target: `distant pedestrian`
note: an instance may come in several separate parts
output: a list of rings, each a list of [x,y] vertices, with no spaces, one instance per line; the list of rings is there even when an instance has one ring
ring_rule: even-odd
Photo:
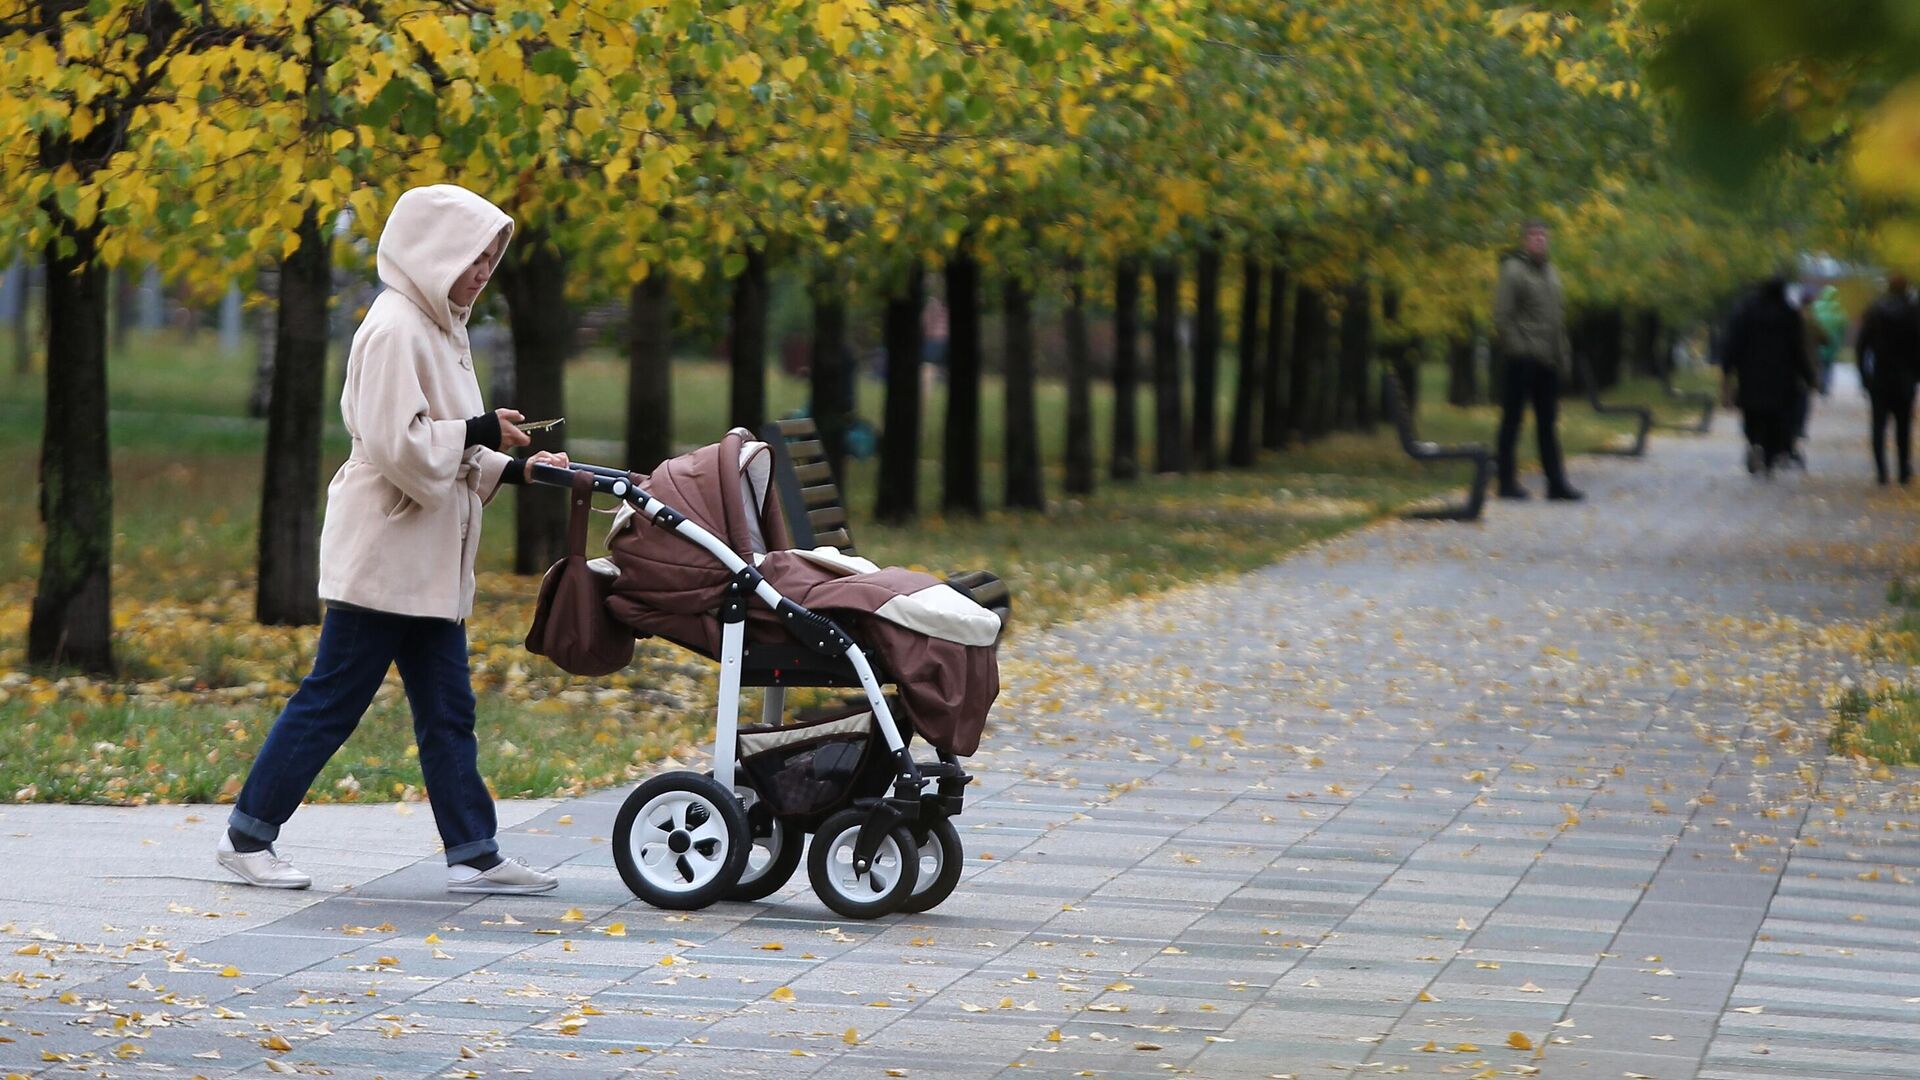
[[[1830,392],[1832,371],[1837,362],[1839,353],[1846,343],[1851,322],[1837,288],[1829,283],[1823,287],[1815,303],[1814,314],[1822,333],[1822,343],[1818,354],[1819,392],[1824,398]]]
[[[1728,331],[1723,354],[1723,400],[1741,411],[1748,445],[1747,464],[1749,473],[1771,475],[1776,467],[1791,460],[1803,398],[1818,381],[1801,315],[1790,299],[1785,277],[1775,277],[1763,283],[1737,310]]]
[[[1873,451],[1878,482],[1883,485],[1890,483],[1885,440],[1889,420],[1893,425],[1900,484],[1909,485],[1912,477],[1911,430],[1916,384],[1920,382],[1920,306],[1916,306],[1904,274],[1889,275],[1887,292],[1872,305],[1864,316],[1856,345],[1863,381],[1871,400]]]
[[[1534,410],[1540,456],[1549,499],[1571,501],[1585,497],[1568,482],[1557,432],[1557,411],[1561,382],[1571,371],[1571,349],[1566,330],[1564,294],[1560,278],[1549,260],[1549,230],[1543,221],[1529,221],[1523,229],[1523,248],[1502,258],[1494,310],[1495,341],[1505,367],[1501,392],[1502,414],[1498,442],[1499,496],[1509,499],[1526,499],[1530,494],[1517,480],[1516,451],[1519,431],[1529,401]]]

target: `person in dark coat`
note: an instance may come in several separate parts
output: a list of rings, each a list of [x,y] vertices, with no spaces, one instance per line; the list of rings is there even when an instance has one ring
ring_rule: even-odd
[[[1771,474],[1776,466],[1792,457],[1802,399],[1818,382],[1801,314],[1788,297],[1786,279],[1777,277],[1765,282],[1735,313],[1724,347],[1723,398],[1741,411],[1748,445],[1748,472]]]
[[[1889,484],[1885,439],[1889,419],[1892,423],[1898,460],[1899,483],[1909,485],[1912,477],[1911,432],[1916,385],[1920,383],[1920,309],[1910,294],[1906,277],[1897,273],[1889,276],[1887,291],[1866,312],[1855,344],[1863,379],[1871,401],[1872,423],[1872,447],[1879,484]]]
[[[1499,497],[1524,500],[1530,494],[1517,480],[1516,453],[1519,433],[1529,401],[1534,409],[1541,464],[1547,480],[1547,499],[1575,502],[1585,497],[1568,481],[1557,431],[1557,414],[1560,383],[1571,374],[1572,356],[1566,328],[1564,289],[1560,278],[1549,257],[1549,232],[1544,222],[1533,220],[1524,225],[1522,250],[1509,253],[1501,261],[1494,308],[1494,339],[1503,361],[1500,423],[1497,446]]]

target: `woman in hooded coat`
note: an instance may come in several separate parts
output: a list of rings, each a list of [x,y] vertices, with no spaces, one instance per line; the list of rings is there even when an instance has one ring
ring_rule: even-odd
[[[533,893],[554,889],[557,878],[498,854],[493,800],[478,770],[474,699],[464,624],[472,609],[482,509],[503,483],[521,483],[526,463],[566,464],[565,455],[540,453],[522,462],[501,451],[529,444],[514,409],[485,410],[465,327],[472,306],[501,259],[513,228],[512,218],[483,198],[455,185],[432,185],[403,192],[380,236],[376,264],[384,287],[352,340],[341,404],[352,451],[329,485],[320,545],[320,598],[327,604],[313,669],[281,712],[255,760],[217,850],[218,863],[254,886],[304,889],[312,882],[271,847],[324,765],[355,729],[391,666],[398,665],[412,713],[421,769],[449,866],[449,891]]]

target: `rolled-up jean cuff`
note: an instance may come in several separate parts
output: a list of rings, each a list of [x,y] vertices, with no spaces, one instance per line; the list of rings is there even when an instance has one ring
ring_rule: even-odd
[[[263,843],[271,844],[276,840],[279,832],[279,826],[248,815],[236,809],[229,814],[229,827],[242,835]]]
[[[446,860],[449,867],[483,855],[496,854],[499,850],[497,842],[493,837],[459,845],[446,851]]]

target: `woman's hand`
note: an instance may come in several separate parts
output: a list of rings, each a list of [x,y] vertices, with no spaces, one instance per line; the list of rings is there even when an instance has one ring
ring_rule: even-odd
[[[531,437],[516,426],[517,422],[525,419],[524,415],[518,411],[510,408],[501,408],[494,410],[501,426],[501,442],[498,450],[505,451],[528,445],[531,441]]]
[[[570,462],[567,454],[563,452],[540,451],[525,459],[525,465],[529,468],[535,465],[544,465],[559,468],[570,468]]]

